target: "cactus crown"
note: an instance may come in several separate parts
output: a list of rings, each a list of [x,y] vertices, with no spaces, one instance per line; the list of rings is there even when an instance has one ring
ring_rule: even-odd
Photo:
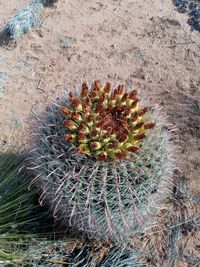
[[[69,93],[70,103],[70,107],[62,107],[60,111],[68,118],[64,121],[64,125],[68,130],[65,136],[65,141],[73,143],[76,147],[76,153],[85,154],[93,157],[99,160],[105,161],[109,160],[122,159],[126,157],[131,153],[134,153],[138,151],[142,140],[145,136],[146,131],[154,127],[154,123],[146,122],[144,116],[149,111],[147,107],[142,108],[138,106],[139,99],[137,96],[137,91],[134,90],[128,93],[125,89],[123,85],[119,85],[115,90],[111,91],[111,86],[109,82],[103,87],[99,81],[95,81],[91,89],[90,90],[86,82],[83,82],[80,97],[71,92]]]

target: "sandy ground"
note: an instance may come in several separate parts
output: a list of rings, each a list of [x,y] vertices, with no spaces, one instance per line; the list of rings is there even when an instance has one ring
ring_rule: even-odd
[[[188,222],[193,228],[185,224],[178,237],[173,240],[180,250],[175,258],[166,263],[163,255],[161,263],[152,263],[149,259],[151,266],[199,266],[198,253],[200,249],[200,239],[198,230],[196,226],[200,202],[200,189],[198,159],[200,147],[199,142],[200,133],[199,128],[200,112],[199,108],[200,92],[200,36],[198,31],[192,31],[187,22],[187,15],[178,13],[175,9],[171,0],[106,0],[102,1],[86,0],[60,0],[54,7],[45,9],[41,17],[41,24],[19,41],[16,47],[0,47],[0,147],[4,148],[11,144],[21,144],[26,145],[27,133],[31,118],[41,112],[48,103],[65,89],[69,89],[85,80],[91,81],[97,79],[104,81],[110,80],[114,85],[119,82],[135,88],[141,88],[153,101],[163,106],[163,112],[169,116],[169,120],[177,127],[180,141],[181,151],[178,161],[179,169],[175,181],[181,192],[187,186],[187,196],[181,196],[188,201],[182,203],[183,213],[193,214],[195,223]],[[0,0],[0,27],[2,28],[6,21],[15,14],[18,8],[27,2],[27,0]]]

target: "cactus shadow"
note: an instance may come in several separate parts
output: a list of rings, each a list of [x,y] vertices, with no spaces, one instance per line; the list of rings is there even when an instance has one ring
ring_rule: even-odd
[[[12,47],[12,48],[16,46],[16,42],[11,36],[5,29],[4,29],[0,31],[0,47]]]
[[[52,7],[55,5],[53,4],[59,1],[57,0],[43,0],[41,1],[44,7]]]

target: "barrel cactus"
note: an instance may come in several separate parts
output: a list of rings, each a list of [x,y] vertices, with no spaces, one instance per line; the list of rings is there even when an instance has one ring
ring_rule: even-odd
[[[33,149],[31,153],[30,167],[36,175],[32,182],[36,184],[41,190],[40,203],[49,205],[55,218],[67,226],[69,225],[82,232],[87,233],[88,237],[119,242],[130,242],[133,237],[154,223],[153,216],[162,206],[163,198],[168,194],[171,182],[171,175],[173,168],[173,146],[170,141],[169,126],[165,120],[160,114],[159,108],[155,106],[148,107],[145,99],[140,99],[136,90],[130,90],[121,85],[112,90],[110,83],[106,83],[103,87],[99,81],[96,81],[89,86],[84,82],[82,86],[56,100],[54,104],[46,109],[46,113],[39,120]]]

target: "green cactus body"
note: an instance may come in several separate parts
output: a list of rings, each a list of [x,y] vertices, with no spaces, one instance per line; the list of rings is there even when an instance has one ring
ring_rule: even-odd
[[[113,91],[108,83],[103,87],[97,80],[90,90],[85,82],[82,86],[82,90],[60,98],[52,107],[47,109],[46,114],[40,122],[39,132],[37,134],[31,160],[31,167],[35,172],[35,177],[33,181],[42,191],[40,202],[47,204],[52,208],[54,216],[63,223],[72,225],[76,229],[86,232],[89,237],[120,242],[129,242],[138,232],[143,231],[153,223],[153,214],[162,207],[162,200],[168,193],[171,181],[170,177],[173,170],[173,147],[169,135],[168,125],[159,113],[159,108],[155,107],[147,109],[144,100],[139,101],[136,91],[126,91],[123,86],[119,86]]]

